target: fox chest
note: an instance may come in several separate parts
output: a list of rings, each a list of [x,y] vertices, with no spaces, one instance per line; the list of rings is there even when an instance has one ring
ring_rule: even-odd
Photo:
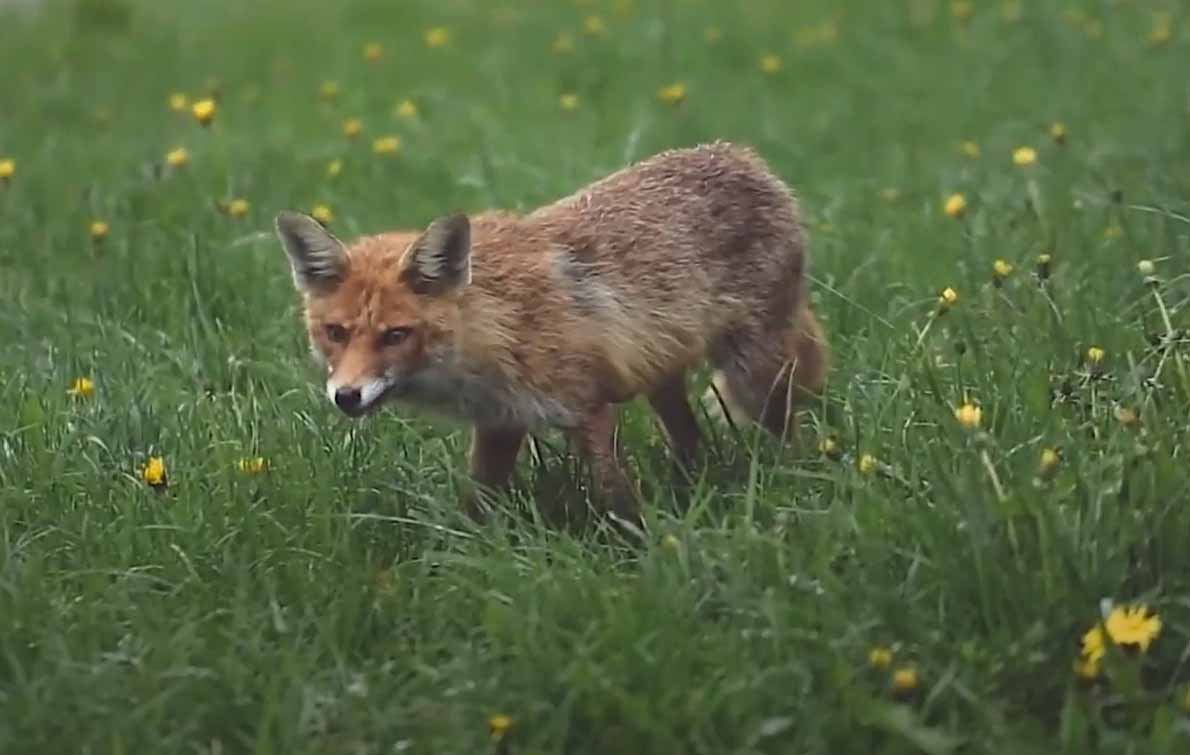
[[[571,427],[577,424],[576,414],[557,399],[498,379],[431,366],[406,382],[399,398],[402,402],[459,420],[469,421],[481,426],[538,428],[545,427]]]

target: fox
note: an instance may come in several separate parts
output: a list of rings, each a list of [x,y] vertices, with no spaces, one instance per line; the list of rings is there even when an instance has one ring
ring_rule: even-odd
[[[326,367],[326,396],[343,414],[360,419],[391,402],[472,425],[464,509],[477,520],[486,516],[488,495],[507,489],[527,433],[559,429],[589,468],[596,510],[623,522],[641,524],[641,494],[616,457],[617,407],[642,395],[655,413],[677,468],[690,469],[701,451],[702,431],[687,396],[687,374],[708,362],[713,374],[706,396],[733,425],[755,424],[787,440],[796,433],[796,412],[821,395],[829,366],[829,346],[808,299],[806,236],[795,194],[750,147],[720,141],[662,151],[525,214],[502,210],[444,214],[420,230],[392,230],[343,243],[316,219],[288,209],[277,214],[274,224],[303,304],[305,326],[313,355]]]

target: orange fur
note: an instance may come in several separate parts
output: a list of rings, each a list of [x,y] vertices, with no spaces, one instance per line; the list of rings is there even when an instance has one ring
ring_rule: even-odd
[[[288,212],[278,217],[278,229],[305,300],[307,329],[316,352],[328,363],[330,397],[352,414],[367,413],[391,398],[463,419],[475,425],[470,471],[481,485],[499,487],[507,482],[526,431],[547,426],[563,428],[590,462],[603,502],[624,519],[638,517],[634,490],[616,462],[613,447],[614,405],[644,394],[657,412],[680,462],[688,463],[699,445],[698,427],[685,396],[684,372],[707,359],[716,367],[715,381],[734,421],[755,420],[777,433],[786,433],[794,404],[821,390],[828,365],[828,348],[804,294],[803,234],[794,198],[751,150],[720,142],[662,153],[522,217],[500,212],[441,218],[421,234],[392,232],[362,238],[344,247],[311,219]]]

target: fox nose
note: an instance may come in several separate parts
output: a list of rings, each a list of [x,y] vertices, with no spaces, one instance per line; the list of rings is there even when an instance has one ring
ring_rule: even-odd
[[[347,387],[337,389],[334,395],[334,401],[337,407],[346,412],[352,412],[360,408],[362,398],[360,389]]]

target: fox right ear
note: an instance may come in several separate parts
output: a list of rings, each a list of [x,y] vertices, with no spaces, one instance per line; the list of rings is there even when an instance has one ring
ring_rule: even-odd
[[[275,219],[276,231],[287,254],[292,268],[295,285],[301,292],[316,288],[332,287],[343,279],[347,266],[347,255],[342,243],[313,218],[304,214],[287,210],[279,213]]]

